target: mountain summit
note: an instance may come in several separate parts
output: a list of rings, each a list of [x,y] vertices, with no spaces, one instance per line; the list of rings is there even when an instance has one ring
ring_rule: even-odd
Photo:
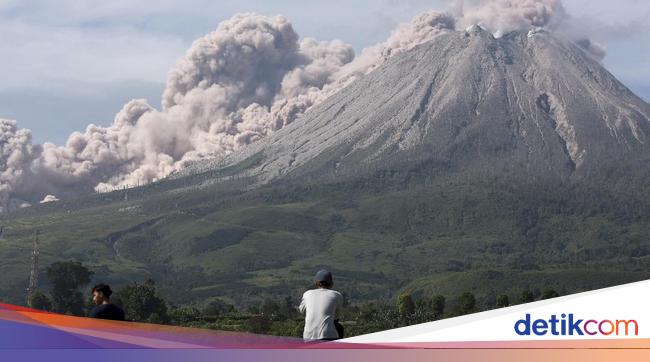
[[[337,172],[359,172],[361,165],[402,163],[406,160],[430,161],[455,169],[482,167],[499,170],[521,170],[548,175],[566,176],[576,172],[593,170],[602,165],[624,162],[647,162],[650,158],[650,105],[635,95],[577,44],[544,31],[512,32],[498,39],[477,25],[462,31],[449,33],[392,58],[384,65],[331,97],[296,122],[220,162],[202,162],[189,167],[182,175],[227,167],[248,175],[253,175],[263,182],[289,175],[316,175]]]
[[[648,181],[650,106],[634,95],[577,44],[542,31],[509,33],[498,39],[476,25],[465,31],[448,33],[396,56],[324,101],[291,124],[221,161],[197,163],[170,178],[141,187],[57,201],[22,209],[6,217],[0,257],[3,263],[0,293],[12,301],[24,301],[25,266],[34,230],[42,230],[41,255],[43,264],[71,258],[94,266],[110,284],[123,285],[146,276],[158,281],[161,293],[177,304],[224,298],[243,308],[262,305],[264,298],[299,297],[307,277],[324,265],[333,270],[350,301],[393,300],[399,291],[412,291],[414,296],[446,295],[452,301],[467,290],[473,290],[478,304],[493,308],[496,293],[514,296],[532,288],[552,288],[565,294],[650,278],[650,185]],[[608,164],[625,165],[613,170]]]

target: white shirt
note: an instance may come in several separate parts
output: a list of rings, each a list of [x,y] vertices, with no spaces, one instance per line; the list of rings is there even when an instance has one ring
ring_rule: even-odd
[[[305,322],[305,326],[303,334],[303,338],[307,340],[330,339],[340,338],[334,324],[336,317],[336,309],[343,304],[343,296],[337,291],[321,288],[306,291],[303,295],[299,309],[301,313],[306,313]]]

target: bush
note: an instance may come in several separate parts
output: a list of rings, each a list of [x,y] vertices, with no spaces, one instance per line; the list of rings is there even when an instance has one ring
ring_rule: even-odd
[[[470,292],[464,292],[459,298],[459,313],[462,315],[472,313],[475,311],[476,300],[474,294]]]
[[[52,311],[52,305],[50,299],[44,294],[39,291],[34,291],[30,297],[28,301],[28,306],[31,308],[46,311]]]
[[[498,295],[496,298],[496,307],[499,308],[508,307],[509,305],[509,300],[508,295],[507,295],[501,294],[503,295]]]
[[[435,318],[437,319],[441,318],[444,314],[446,300],[444,296],[442,295],[436,295],[432,298],[432,302],[431,304],[433,313]]]
[[[149,280],[143,284],[134,283],[122,288],[116,293],[115,302],[117,305],[119,303],[124,310],[127,319],[140,322],[148,322],[152,318],[158,323],[167,323],[169,319],[166,302],[159,296],[152,280]]]
[[[542,300],[554,298],[559,297],[559,295],[555,290],[551,289],[545,289],[542,293],[541,298]]]
[[[234,306],[230,304],[224,302],[220,300],[213,300],[206,305],[203,309],[203,315],[210,317],[217,317],[225,314],[234,312],[235,310]]]
[[[521,302],[524,303],[529,303],[534,301],[534,296],[531,290],[524,290],[521,295]]]
[[[408,316],[414,314],[415,310],[415,305],[412,298],[410,294],[403,294],[399,295],[397,305],[398,311],[400,315],[401,316]]]

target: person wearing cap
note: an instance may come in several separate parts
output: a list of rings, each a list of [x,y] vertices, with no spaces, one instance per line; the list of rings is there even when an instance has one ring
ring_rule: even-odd
[[[309,290],[303,294],[301,303],[299,309],[301,313],[306,314],[305,319],[305,325],[303,335],[303,339],[308,340],[333,340],[342,338],[341,327],[336,325],[336,311],[343,303],[343,297],[340,292],[332,290],[333,284],[332,273],[327,270],[321,270],[316,273],[315,280],[315,289]]]

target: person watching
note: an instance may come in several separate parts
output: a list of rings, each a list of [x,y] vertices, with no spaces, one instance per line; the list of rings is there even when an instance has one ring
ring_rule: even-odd
[[[90,313],[89,317],[93,318],[102,319],[124,321],[125,317],[124,311],[119,307],[110,302],[110,297],[112,293],[110,286],[103,284],[99,284],[92,288],[92,296],[95,306]]]
[[[303,333],[303,339],[308,341],[313,340],[335,340],[343,337],[343,333],[342,326],[337,322],[336,317],[337,310],[343,303],[343,297],[341,293],[332,289],[333,285],[333,280],[332,273],[327,270],[319,270],[315,276],[315,289],[309,290],[304,293],[302,299],[299,309],[301,313],[306,314],[305,319],[305,325]]]

